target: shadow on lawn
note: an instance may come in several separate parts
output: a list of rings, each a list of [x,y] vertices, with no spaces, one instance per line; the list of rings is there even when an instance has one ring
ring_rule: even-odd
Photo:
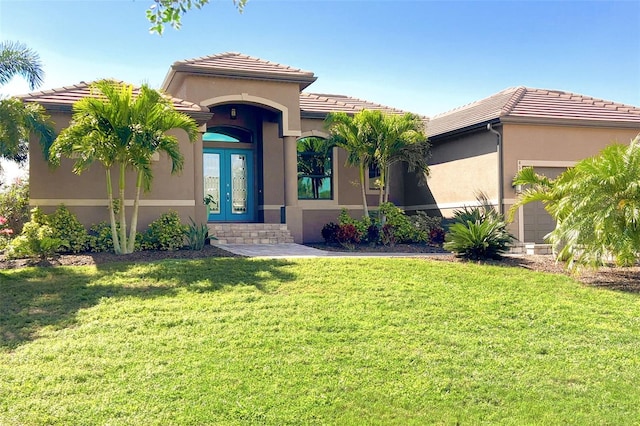
[[[294,279],[295,275],[283,269],[289,262],[275,259],[253,260],[242,258],[213,258],[188,261],[169,260],[146,264],[117,263],[97,266],[97,268],[29,268],[8,272],[0,271],[0,351],[13,349],[37,338],[40,330],[49,326],[59,329],[74,325],[77,311],[97,305],[102,298],[114,298],[137,297],[143,299],[172,295],[183,289],[200,292],[216,291],[228,286],[251,286],[266,292],[266,281],[286,282]]]

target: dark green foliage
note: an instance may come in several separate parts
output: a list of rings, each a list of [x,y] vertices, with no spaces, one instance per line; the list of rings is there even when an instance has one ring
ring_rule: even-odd
[[[454,215],[454,223],[449,227],[449,231],[445,238],[444,248],[451,251],[464,258],[475,260],[500,258],[501,254],[506,252],[514,238],[507,230],[504,218],[494,210],[486,207],[474,207],[456,211]]]
[[[337,234],[340,227],[341,226],[333,222],[331,222],[323,226],[321,234],[326,243],[333,244],[338,242],[337,238]]]
[[[89,231],[88,247],[91,252],[114,252],[112,234],[110,225],[105,221],[92,225]]]
[[[382,204],[379,209],[379,213],[385,218],[383,223],[393,226],[394,231],[393,232],[395,238],[398,243],[405,243],[426,242],[428,237],[426,233],[416,228],[404,211],[390,202]]]
[[[192,250],[202,250],[205,244],[209,237],[208,232],[208,226],[205,224],[196,224],[192,218],[190,218],[190,223],[187,227],[185,234],[187,241],[188,247]]]
[[[368,241],[370,245],[375,245],[379,243],[381,235],[380,234],[380,228],[377,224],[373,223],[368,227],[367,232],[367,241]]]
[[[360,235],[358,231],[354,225],[350,224],[345,224],[340,226],[336,235],[337,241],[344,247],[348,249],[353,250],[357,244],[359,244],[361,240]]]
[[[152,250],[158,250],[171,251],[181,249],[184,245],[184,238],[187,231],[187,226],[183,225],[177,212],[171,211],[163,214],[159,218],[152,222],[143,237],[143,249]]]
[[[47,216],[37,207],[32,210],[30,221],[24,224],[21,234],[9,243],[6,253],[9,258],[34,257],[45,259],[51,256],[68,242],[55,237],[53,229],[48,224]]]
[[[87,231],[74,214],[71,213],[64,205],[60,205],[55,212],[47,217],[47,224],[52,228],[53,237],[65,241],[59,251],[64,252],[79,253],[87,250],[89,237]]]
[[[9,186],[6,191],[0,193],[0,216],[7,219],[6,227],[13,230],[14,235],[20,234],[24,223],[28,221],[30,217],[29,196],[29,186],[27,180],[18,180]]]
[[[338,218],[339,225],[353,225],[356,229],[360,240],[366,237],[369,226],[372,224],[372,220],[369,216],[364,216],[361,220],[355,219],[350,216],[347,210],[343,208]]]
[[[445,232],[442,226],[442,217],[430,216],[425,211],[417,211],[415,215],[409,216],[410,221],[417,230],[421,238],[426,237],[425,240],[434,245],[441,245],[444,241]]]

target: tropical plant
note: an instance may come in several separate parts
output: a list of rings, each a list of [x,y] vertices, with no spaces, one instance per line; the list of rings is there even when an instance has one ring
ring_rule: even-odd
[[[29,136],[32,132],[40,136],[40,143],[46,159],[49,148],[55,136],[53,126],[45,112],[43,107],[34,103],[25,103],[15,98],[0,99],[0,157],[23,164],[27,157]],[[22,43],[6,41],[0,43],[0,85],[6,84],[15,76],[20,75],[26,78],[30,88],[33,89],[42,83],[43,75],[41,63],[37,54]]]
[[[185,234],[187,241],[187,246],[192,250],[201,250],[205,247],[206,242],[209,237],[207,224],[199,223],[201,224],[196,224],[192,218],[188,218],[190,219],[190,224],[188,224]]]
[[[164,152],[171,162],[171,174],[182,171],[184,160],[176,137],[165,133],[172,129],[183,129],[193,143],[197,137],[197,125],[192,118],[175,110],[169,98],[145,85],[135,92],[132,86],[107,80],[102,80],[91,85],[92,96],[84,98],[74,104],[72,122],[56,139],[51,148],[51,163],[58,166],[62,156],[74,158],[73,172],[79,174],[85,171],[96,161],[102,164],[105,169],[109,213],[114,249],[117,254],[133,253],[135,246],[140,192],[150,190],[153,177],[152,156],[157,152]],[[130,230],[127,238],[127,223],[125,209],[125,189],[127,168],[135,171],[135,195]],[[115,219],[114,198],[111,174],[113,168],[117,169],[118,181],[119,221]]]
[[[44,74],[39,56],[36,52],[21,43],[12,41],[0,42],[0,85],[6,84],[15,76],[20,75],[24,77],[27,81],[31,90],[41,85],[43,81]]]
[[[518,207],[531,201],[541,201],[547,210],[556,221],[556,228],[546,237],[554,246],[559,259],[566,261],[569,269],[581,265],[600,266],[612,257],[619,266],[628,266],[636,263],[640,255],[640,134],[629,145],[613,144],[607,147],[597,155],[581,161],[554,180],[535,174],[531,168],[522,169],[513,180],[515,185],[527,185],[510,211],[512,217]]]
[[[329,113],[325,120],[325,125],[331,135],[331,143],[343,148],[347,153],[347,165],[358,167],[364,216],[368,218],[369,212],[365,187],[365,174],[374,157],[375,147],[374,138],[372,130],[375,126],[375,121],[379,118],[378,114],[368,110],[364,110],[352,116],[342,112],[337,112]]]
[[[491,259],[501,258],[499,257],[508,250],[513,238],[506,229],[506,223],[497,215],[493,216],[488,216],[483,220],[461,222],[457,221],[451,225],[445,239],[444,248],[453,252],[462,257],[474,260]]]
[[[421,118],[415,114],[407,113],[402,115],[392,114],[384,114],[378,110],[373,112],[377,117],[372,121],[376,124],[374,142],[375,140],[374,160],[380,172],[379,179],[379,205],[389,201],[389,185],[392,165],[399,162],[406,162],[409,172],[416,172],[420,182],[424,184],[429,173],[428,160],[430,153],[430,146],[424,133],[424,125]]]
[[[453,252],[462,257],[475,260],[500,258],[503,253],[507,252],[514,238],[507,230],[507,226],[503,215],[496,210],[485,194],[479,192],[476,196],[479,206],[467,207],[454,211],[453,222],[450,226],[444,240],[443,248]]]

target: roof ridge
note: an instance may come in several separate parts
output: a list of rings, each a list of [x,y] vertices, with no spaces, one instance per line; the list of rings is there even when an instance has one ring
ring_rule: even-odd
[[[513,87],[504,89],[498,92],[485,97],[479,100],[474,101],[435,115],[431,118],[433,119],[442,117],[457,112],[464,110],[483,103],[490,99],[494,98],[500,95],[504,94],[509,91],[517,91],[521,86]]]
[[[522,99],[526,93],[528,89],[523,86],[518,86],[515,91],[509,100],[505,104],[501,109],[500,113],[500,117],[508,115],[513,109]]]

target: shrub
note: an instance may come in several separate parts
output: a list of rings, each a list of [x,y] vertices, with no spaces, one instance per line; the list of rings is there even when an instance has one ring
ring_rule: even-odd
[[[187,231],[187,227],[181,223],[178,213],[174,211],[167,212],[169,213],[164,213],[157,219],[150,224],[148,229],[142,239],[142,249],[171,251],[181,249],[184,245],[184,238]]]
[[[340,227],[341,226],[333,222],[325,224],[321,231],[321,235],[327,244],[333,244],[338,242],[337,235]]]
[[[62,246],[67,242],[54,236],[54,231],[47,223],[47,217],[37,207],[32,210],[30,221],[24,224],[21,234],[9,243],[7,250],[7,255],[9,258],[30,257],[37,257],[44,259],[53,255]]]
[[[409,216],[410,221],[417,230],[420,236],[421,240],[427,241],[431,244],[436,245],[440,245],[443,243],[445,234],[442,224],[442,217],[430,216],[425,211],[417,211],[415,215]]]
[[[29,193],[29,188],[28,181],[19,179],[8,187],[6,191],[0,193],[0,216],[7,219],[6,227],[13,230],[14,235],[19,235],[22,230],[23,224],[30,220]]]
[[[378,244],[381,240],[380,239],[381,237],[380,228],[378,224],[373,223],[368,227],[367,232],[367,240],[369,244],[374,245]]]
[[[92,225],[89,230],[88,243],[89,250],[92,252],[114,252],[113,242],[111,228],[109,223],[103,221],[97,224]]]
[[[205,224],[196,224],[192,218],[190,218],[190,223],[187,227],[186,232],[187,244],[191,250],[202,250],[208,238],[208,226]]]
[[[344,225],[340,225],[338,230],[336,234],[336,238],[339,243],[344,247],[350,250],[354,250],[356,245],[360,243],[360,238],[359,233],[355,226],[351,224],[346,224]]]
[[[433,245],[441,245],[444,243],[446,234],[443,228],[439,227],[441,228],[433,228],[429,233],[429,243]]]
[[[455,221],[449,228],[449,232],[445,238],[444,248],[453,252],[462,257],[475,260],[500,258],[501,254],[507,251],[514,238],[507,230],[503,217],[493,210],[477,207],[454,213]]]
[[[427,242],[428,235],[419,231],[405,213],[391,202],[387,202],[382,204],[379,209],[384,218],[384,224],[392,225],[394,237],[399,243]]]
[[[85,228],[79,221],[76,216],[69,211],[64,205],[60,205],[55,212],[47,217],[47,223],[52,229],[53,237],[65,241],[60,251],[78,253],[86,250],[88,246],[88,234]]]
[[[397,239],[396,234],[396,230],[394,226],[388,223],[387,223],[382,227],[382,231],[380,236],[382,243],[386,246],[390,246],[392,247],[396,245]]]
[[[373,223],[371,217],[364,217],[360,220],[352,218],[349,214],[347,210],[343,208],[338,218],[339,225],[352,225],[356,228],[358,235],[359,240],[361,240],[367,236],[368,227]]]

